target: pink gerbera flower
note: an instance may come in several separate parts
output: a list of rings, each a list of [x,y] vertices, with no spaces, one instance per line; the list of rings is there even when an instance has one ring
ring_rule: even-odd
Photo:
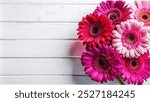
[[[101,14],[105,14],[107,17],[108,15],[108,17],[113,23],[114,24],[120,24],[120,22],[125,21],[128,19],[130,19],[130,14],[133,12],[131,12],[129,7],[126,5],[125,6],[125,1],[119,0],[121,1],[117,0],[119,1],[108,0],[105,2],[100,3],[100,7],[99,5],[95,11],[96,13]]]
[[[126,80],[128,84],[136,84],[140,85],[143,84],[144,80],[145,80],[149,78],[150,78],[150,58],[148,53],[146,53],[137,58],[130,58],[132,59],[126,58],[124,59],[125,63],[125,67],[122,67],[121,71],[122,75],[121,73],[121,77],[125,82]]]
[[[114,28],[114,27],[109,19],[104,15],[99,15],[96,13],[92,13],[94,14],[87,15],[87,16],[83,18],[81,22],[79,22],[79,26],[77,30],[78,30],[78,38],[81,40],[83,40],[83,43],[88,45],[89,46],[95,46],[100,44],[101,45],[109,45],[112,38],[112,32]]]
[[[116,75],[122,66],[122,64],[123,62],[121,57],[113,47],[109,46],[101,46],[97,47],[93,47],[88,49],[86,53],[85,51],[82,55],[81,58],[82,65],[85,67],[85,71],[87,75],[91,77],[91,79],[96,81],[99,82],[104,83],[102,82],[107,82],[107,80],[113,81],[114,80]]]
[[[144,22],[145,25],[150,25],[150,1],[145,1],[141,0],[143,1],[135,1],[135,5],[132,6],[132,7],[134,14],[135,19],[137,19],[139,21]]]
[[[127,57],[132,58],[138,57],[142,54],[143,54],[148,51],[150,43],[149,36],[150,38],[148,31],[147,32],[147,28],[144,27],[144,24],[135,20],[128,20],[130,21],[122,22],[121,25],[117,25],[116,28],[116,29],[118,29],[113,31],[114,37],[112,41],[112,44],[116,49],[119,53],[123,55],[123,57]]]
[[[150,41],[150,27],[149,25],[147,28],[148,29],[149,35],[148,34],[149,37],[148,37]],[[149,53],[150,51],[150,45],[149,47]]]

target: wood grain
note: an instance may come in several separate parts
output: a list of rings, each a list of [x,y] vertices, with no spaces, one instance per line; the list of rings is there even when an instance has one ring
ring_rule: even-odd
[[[77,22],[81,20],[83,16],[84,16],[88,14],[93,12],[96,7],[95,5],[0,5],[1,12],[0,21],[1,22],[45,22],[49,23],[58,22]]]
[[[0,84],[101,84],[91,80],[88,76],[86,76],[80,62],[80,58],[81,54],[85,49],[82,45],[81,41],[77,40],[76,30],[78,22],[83,19],[82,17],[94,11],[101,1],[97,0],[0,0],[0,12],[1,10],[0,19]],[[115,81],[106,83],[109,84],[119,84],[116,80]],[[150,84],[150,80],[148,80],[145,84]],[[126,2],[132,2],[131,0]]]
[[[25,75],[29,76],[33,75],[55,75],[55,76],[59,75],[63,76],[64,75],[85,75],[84,70],[84,69],[81,64],[79,58],[72,59],[68,58],[64,59],[58,58],[53,59],[55,58],[1,58],[0,61],[0,75],[18,75]]]
[[[4,23],[0,23],[0,39],[33,39],[31,40],[38,39],[50,39],[48,40],[59,39],[57,40],[62,39],[77,39],[77,32],[76,30],[78,26],[78,23],[6,23],[2,22]]]
[[[41,4],[45,3],[56,4],[67,4],[65,3],[70,4],[98,4],[99,2],[99,0],[0,0],[0,3],[6,3],[15,4],[19,3],[20,5],[20,3],[24,4],[28,3],[26,4],[36,4],[34,3],[38,4],[36,3]]]
[[[90,79],[89,77],[85,76],[2,76],[4,77],[0,77],[0,84],[99,84],[100,86],[100,83],[95,82]],[[108,84],[115,84],[119,83],[116,81],[111,82],[105,83]]]
[[[81,55],[82,51],[84,51],[84,50],[83,46],[81,42],[76,40],[1,40],[0,43],[0,57],[74,57],[72,56],[76,57],[77,55],[77,57]]]

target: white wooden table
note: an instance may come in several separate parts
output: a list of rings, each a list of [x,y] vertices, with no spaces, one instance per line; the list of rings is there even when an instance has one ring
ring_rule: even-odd
[[[0,83],[3,84],[100,84],[90,80],[91,79],[84,74],[83,68],[80,63],[80,55],[83,50],[80,42],[77,38],[76,32],[77,26],[78,21],[80,21],[82,17],[92,12],[96,7],[99,4],[100,0],[0,0]],[[116,84],[119,82],[115,81],[106,84]],[[144,84],[150,84],[150,81]]]

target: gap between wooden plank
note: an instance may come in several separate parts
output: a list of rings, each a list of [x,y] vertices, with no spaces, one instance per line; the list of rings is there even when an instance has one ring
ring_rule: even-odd
[[[64,57],[0,57],[2,59],[80,59],[82,57],[80,56],[68,56]]]
[[[48,38],[48,39],[43,38],[39,39],[33,38],[21,39],[23,38],[15,39],[10,39],[12,38],[8,39],[3,39],[1,38],[0,40],[66,40],[70,41],[68,40],[74,41],[72,40],[76,41],[80,41],[79,40],[74,38],[68,39],[70,38],[66,39],[68,38],[65,39],[61,38],[62,39],[57,39],[51,38],[53,39]]]
[[[43,77],[56,76],[82,76],[80,77],[84,76],[88,76],[84,74],[85,75],[81,74],[83,75],[79,74],[22,74],[20,75],[16,74],[18,75],[12,74],[14,75],[10,75],[4,74],[6,75],[0,75],[0,77],[39,77],[43,76]]]
[[[78,23],[80,21],[0,21],[0,23],[59,23],[57,24],[61,23],[59,24],[66,23]]]
[[[60,39],[55,39],[57,38],[49,39],[51,38],[45,39],[36,39],[32,38],[26,39],[13,39],[9,38],[11,39],[0,39],[1,40],[68,40],[81,42],[83,41],[73,38],[69,38],[63,39],[64,38]]]

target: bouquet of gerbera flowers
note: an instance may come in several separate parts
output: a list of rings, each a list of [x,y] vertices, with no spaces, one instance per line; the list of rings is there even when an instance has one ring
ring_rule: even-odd
[[[87,51],[82,53],[81,60],[83,66],[86,73],[92,80],[103,83],[108,81],[112,81],[117,78],[123,83],[125,81],[129,84],[136,84],[140,85],[144,83],[150,76],[150,53],[149,55],[150,49],[150,2],[146,1],[135,1],[133,6],[131,8],[124,0],[117,1],[119,0],[113,1],[108,0],[105,2],[101,2],[94,12],[90,14],[83,18],[81,22],[79,22],[78,33],[78,38],[83,41]]]

